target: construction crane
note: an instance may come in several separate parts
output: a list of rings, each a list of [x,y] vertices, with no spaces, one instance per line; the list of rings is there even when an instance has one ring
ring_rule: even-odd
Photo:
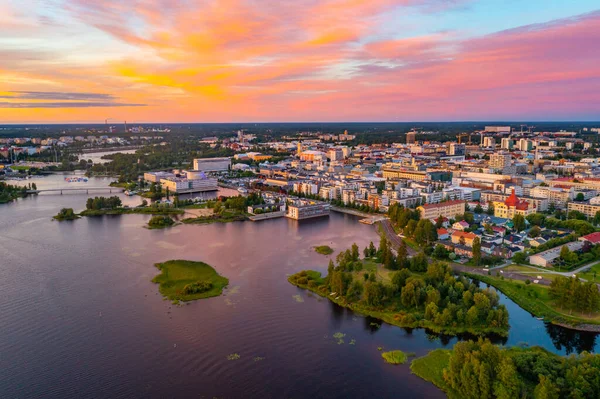
[[[461,133],[457,135],[458,144],[462,144],[462,138],[465,137],[469,137],[468,145],[469,144],[470,146],[471,142],[471,135],[466,133]]]

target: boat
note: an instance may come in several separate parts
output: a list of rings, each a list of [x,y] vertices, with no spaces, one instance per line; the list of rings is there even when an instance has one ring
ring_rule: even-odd
[[[76,182],[88,182],[88,179],[84,177],[65,177],[64,180],[69,183]]]
[[[127,196],[133,196],[137,194],[137,192],[135,191],[126,190],[125,192],[124,190],[124,194]]]

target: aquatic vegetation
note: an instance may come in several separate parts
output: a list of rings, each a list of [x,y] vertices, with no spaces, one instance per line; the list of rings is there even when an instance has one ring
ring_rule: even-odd
[[[339,332],[335,332],[337,333],[333,334],[333,338],[337,340],[337,344],[339,345],[344,343],[344,339],[343,339],[346,335],[346,334]]]
[[[383,359],[388,363],[397,365],[398,364],[405,364],[408,358],[407,354],[400,350],[393,350],[395,351],[383,352],[382,355]]]
[[[237,353],[234,353],[227,356],[228,361],[229,360],[236,360],[240,359],[241,356]]]
[[[315,252],[316,252],[323,255],[329,255],[333,253],[334,251],[332,248],[326,245],[321,245],[323,246],[316,246],[315,248]]]
[[[304,299],[299,295],[293,295],[292,297],[294,298],[296,302],[301,303],[305,302],[304,301]]]
[[[258,357],[254,357],[253,360],[254,362],[258,362],[261,361],[265,359],[265,357],[256,356]]]
[[[383,349],[384,348],[380,346],[376,349],[378,349],[378,351],[382,351]]]
[[[356,344],[356,340],[355,339],[351,339],[349,343],[349,345],[354,345]]]

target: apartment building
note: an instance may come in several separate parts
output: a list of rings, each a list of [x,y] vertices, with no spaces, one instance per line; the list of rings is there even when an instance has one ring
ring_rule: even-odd
[[[418,207],[417,209],[420,213],[422,219],[436,219],[440,216],[448,218],[453,218],[457,215],[464,214],[465,212],[465,202],[460,200],[455,200],[434,204],[425,204]]]

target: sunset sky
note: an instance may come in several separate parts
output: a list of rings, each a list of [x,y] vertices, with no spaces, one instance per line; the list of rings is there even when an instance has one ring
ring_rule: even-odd
[[[101,123],[107,118],[132,122],[395,121],[520,120],[600,120],[600,8],[598,0],[310,0],[281,1],[269,0],[118,0],[0,0],[0,123],[79,122]]]

